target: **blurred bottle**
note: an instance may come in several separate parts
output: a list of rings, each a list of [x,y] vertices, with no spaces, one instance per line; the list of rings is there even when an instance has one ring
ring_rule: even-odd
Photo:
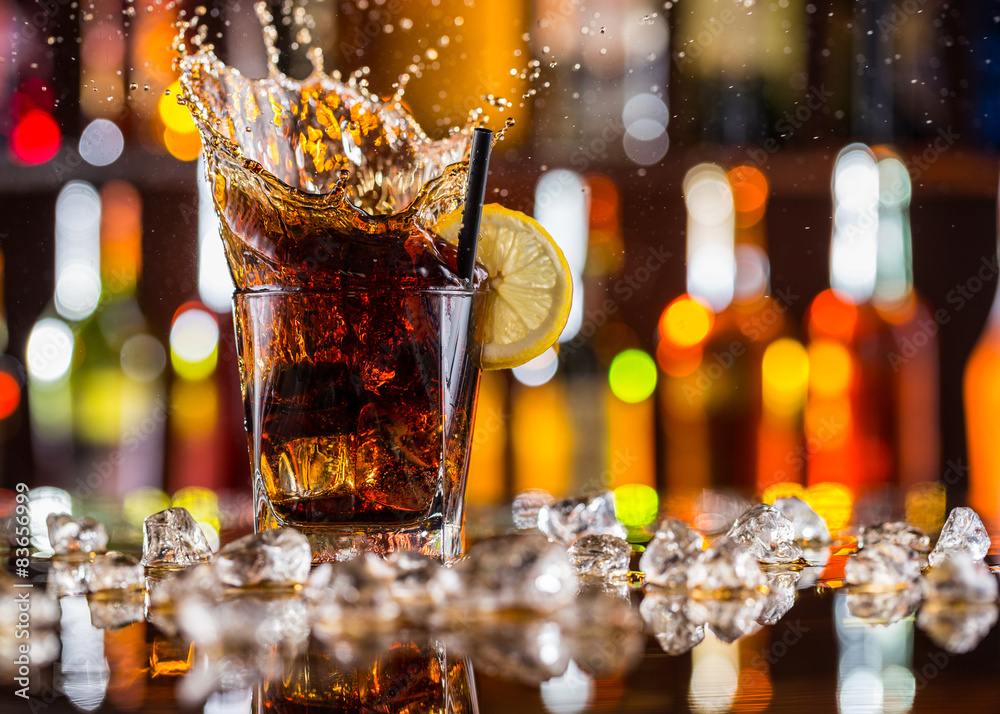
[[[730,144],[762,143],[768,154],[776,149],[771,146],[779,137],[785,142],[798,133],[805,134],[802,128],[826,97],[806,82],[807,43],[805,3],[800,0],[787,0],[780,3],[761,5],[757,3],[674,3],[676,15],[672,54],[675,68],[685,79],[678,83],[682,105],[693,108],[682,120],[681,129],[704,139]],[[766,162],[766,152],[756,149],[763,155],[760,165]]]
[[[548,0],[538,0],[530,37],[535,56],[542,60],[541,77],[534,88],[541,87],[532,102],[535,111],[534,132],[543,161],[567,162],[577,171],[590,171],[596,163],[618,162],[622,156],[640,165],[658,164],[669,148],[667,129],[670,117],[666,102],[669,73],[669,21],[663,5],[652,0],[599,0],[585,4]]]
[[[764,357],[774,339],[789,333],[786,315],[790,298],[771,294],[766,243],[765,215],[768,192],[767,180],[758,169],[745,165],[726,173],[716,166],[704,164],[692,168],[684,179],[685,199],[688,209],[688,294],[672,302],[661,317],[658,359],[667,376],[664,385],[668,485],[727,488],[750,494],[777,481],[795,480],[783,458],[796,439],[796,390],[801,391],[804,378],[793,348],[771,355],[771,373],[764,374]],[[690,473],[701,475],[695,483],[688,483]],[[764,383],[772,386],[765,404]]]
[[[22,421],[22,399],[25,377],[23,368],[18,360],[7,353],[9,341],[4,295],[4,270],[5,266],[3,253],[0,249],[0,486],[14,486],[6,477],[5,470],[8,463],[8,455],[6,451],[6,443],[19,433]]]
[[[906,487],[935,477],[937,466],[937,356],[934,336],[925,330],[929,314],[913,290],[908,212],[910,185],[904,166],[886,150],[880,150],[879,157],[862,144],[851,144],[839,154],[833,176],[834,224],[831,251],[831,288],[817,295],[808,312],[810,396],[805,416],[809,483],[836,482],[858,492]],[[881,498],[880,512],[870,517],[888,519],[900,516],[901,501]]]
[[[163,477],[164,437],[168,411],[163,376],[166,358],[162,344],[148,332],[148,325],[135,296],[141,265],[141,200],[137,189],[124,181],[111,181],[101,188],[99,301],[95,308],[76,325],[73,365],[69,376],[71,384],[77,494],[85,497],[95,493],[118,498],[139,487],[162,487]]]
[[[887,324],[895,342],[895,349],[885,356],[895,377],[897,421],[896,448],[896,479],[900,488],[908,492],[918,484],[938,480],[940,457],[938,324],[927,302],[913,286],[912,247],[909,210],[912,188],[908,171],[897,154],[887,147],[875,147],[874,152],[878,161],[879,193],[877,268],[872,303],[877,313]]]
[[[200,157],[198,168],[198,296],[178,308],[173,317],[169,341],[170,359],[173,375],[170,391],[170,414],[167,489],[170,493],[196,486],[218,491],[234,486],[249,490],[249,469],[234,455],[247,453],[235,359],[220,366],[221,354],[225,344],[231,354],[234,350],[231,319],[233,287],[219,234],[219,227],[205,173],[204,160]],[[232,438],[234,420],[238,429],[237,440]],[[241,465],[237,474],[234,461]],[[223,333],[228,339],[223,344]]]
[[[99,244],[102,200],[93,185],[80,181],[71,181],[60,191],[55,208],[55,276],[53,296],[33,326],[26,347],[25,362],[28,374],[28,400],[35,476],[41,484],[70,488],[75,485],[73,434],[73,401],[70,380],[80,322],[94,313],[100,299]]]
[[[980,514],[987,526],[1000,523],[1000,431],[997,424],[997,416],[1000,412],[1000,291],[997,291],[983,332],[971,354],[965,370],[963,385],[969,462],[968,504]]]

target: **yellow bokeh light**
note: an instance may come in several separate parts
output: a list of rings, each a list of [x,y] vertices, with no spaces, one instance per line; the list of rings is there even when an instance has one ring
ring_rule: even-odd
[[[669,304],[662,316],[660,322],[660,333],[662,338],[680,347],[691,347],[700,343],[708,336],[714,321],[714,315],[710,309],[696,300],[688,296],[681,296]]]
[[[186,508],[195,520],[201,524],[210,524],[217,533],[219,529],[219,518],[220,514],[218,496],[211,490],[206,488],[193,486],[178,490],[174,495],[172,501],[172,506]]]
[[[201,142],[198,132],[178,133],[168,127],[164,131],[163,142],[170,154],[180,160],[189,162],[197,159],[201,150]]]
[[[166,493],[159,489],[151,488],[140,488],[130,492],[124,497],[122,507],[125,520],[131,525],[137,528],[142,528],[146,517],[170,507],[170,500]]]
[[[165,126],[178,134],[188,134],[196,132],[195,122],[190,111],[186,106],[177,103],[177,99],[181,92],[180,80],[175,80],[160,98],[158,104],[158,112]]]
[[[808,351],[809,361],[809,385],[814,394],[819,396],[830,397],[841,395],[848,389],[853,374],[851,355],[844,345],[836,341],[828,339],[820,339],[814,341],[810,346]]]
[[[782,337],[768,346],[762,359],[763,400],[767,409],[772,412],[782,414],[793,414],[801,409],[806,397],[810,371],[809,359],[805,348],[796,339]]]
[[[769,485],[763,492],[761,498],[762,502],[768,504],[773,504],[778,498],[797,497],[804,500],[807,500],[806,490],[800,484],[793,482],[782,482]]]
[[[825,519],[829,530],[834,534],[847,526],[850,521],[853,505],[853,495],[850,489],[844,485],[831,482],[822,482],[809,487],[806,499],[816,512]]]

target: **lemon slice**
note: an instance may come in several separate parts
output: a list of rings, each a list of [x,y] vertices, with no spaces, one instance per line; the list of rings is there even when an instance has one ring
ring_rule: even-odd
[[[550,235],[538,222],[523,213],[504,208],[496,203],[483,206],[477,257],[489,274],[487,283],[490,299],[485,318],[484,341],[481,361],[483,369],[502,369],[518,366],[539,355],[554,343],[565,326],[569,314],[572,296],[572,281],[569,267],[562,252]],[[435,229],[447,241],[457,244],[462,210],[456,210],[441,219]]]

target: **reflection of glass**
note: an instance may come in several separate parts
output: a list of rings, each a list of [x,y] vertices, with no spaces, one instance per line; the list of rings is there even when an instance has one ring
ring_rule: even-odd
[[[341,665],[333,656],[313,650],[295,662],[290,673],[279,679],[268,679],[257,687],[252,711],[258,714],[304,714],[312,710],[333,711],[438,712],[442,714],[470,714],[478,710],[471,665],[466,660],[449,657],[441,644],[399,641],[382,651],[372,663],[355,667]]]

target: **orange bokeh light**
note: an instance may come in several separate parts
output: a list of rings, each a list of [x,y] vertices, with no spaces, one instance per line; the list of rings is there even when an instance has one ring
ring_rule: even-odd
[[[827,289],[816,296],[810,308],[809,317],[811,332],[815,332],[814,336],[826,336],[844,340],[851,338],[854,332],[858,319],[858,311],[856,306],[846,302],[837,296],[832,289]]]
[[[767,180],[763,173],[757,168],[743,165],[730,170],[727,175],[732,189],[736,219],[736,228],[749,228],[761,220],[764,216],[769,189]]]
[[[659,330],[661,338],[678,347],[692,347],[702,342],[709,334],[714,323],[714,315],[710,309],[700,302],[686,295],[682,295],[669,304],[662,314],[659,324]]]
[[[4,372],[0,372],[0,419],[4,419],[12,415],[20,404],[21,394],[21,389],[19,383],[11,374]]]

